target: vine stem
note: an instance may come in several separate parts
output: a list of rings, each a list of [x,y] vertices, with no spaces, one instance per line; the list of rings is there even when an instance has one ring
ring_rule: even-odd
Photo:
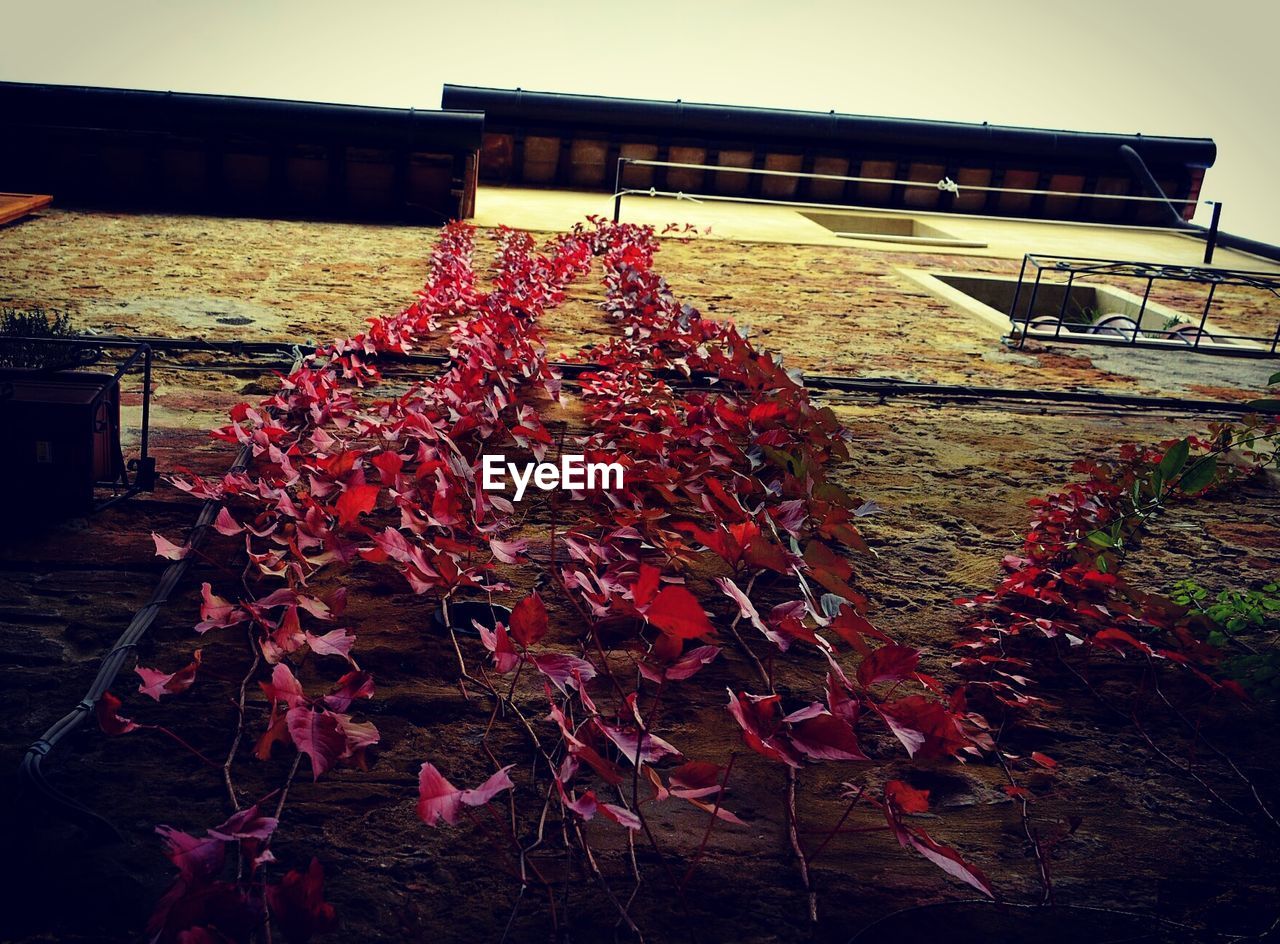
[[[298,771],[302,757],[302,751],[296,752],[288,775],[287,776],[275,808],[274,815],[278,822],[281,817],[290,788]],[[270,840],[270,836],[264,844],[264,851]]]
[[[840,834],[843,826],[854,809],[865,793],[865,787],[859,786],[842,815],[833,828],[826,835],[815,851],[808,856],[810,864],[817,859],[836,835]],[[858,827],[851,828],[850,832],[869,831],[879,831],[882,826]]]
[[[787,823],[788,840],[796,857],[797,865],[806,896],[808,921],[815,925],[818,919],[816,891],[813,886],[808,862],[800,840],[796,802],[798,775],[795,768],[786,764],[785,811]],[[771,674],[742,637],[737,628],[741,615],[740,611],[730,623],[730,630],[735,640],[749,658],[763,682],[772,695],[776,691]],[[749,597],[756,578],[754,574],[748,582],[743,594]]]
[[[729,762],[724,773],[716,799],[698,850],[681,881],[680,889],[682,896],[685,887],[699,865],[704,855],[711,834],[718,817],[722,802],[732,770],[738,756],[736,751],[731,753]]]
[[[1257,807],[1269,823],[1274,827],[1280,828],[1280,823],[1264,801],[1256,785],[1238,766],[1233,759],[1213,742],[1176,707],[1170,701],[1160,686],[1153,660],[1148,654],[1147,659],[1151,673],[1154,690],[1161,700],[1172,713],[1179,718],[1188,729],[1217,756],[1224,761],[1236,776],[1248,787]]]
[[[1019,795],[1011,798],[1018,802],[1021,821],[1024,833],[1030,843],[1037,863],[1038,875],[1042,888],[1041,905],[1051,905],[1055,902],[1049,868],[1038,833],[1032,825],[1025,795]],[[1009,783],[1016,789],[1021,789],[1013,774],[999,745],[1006,725],[1003,720],[994,740],[994,752]]]
[[[593,876],[600,885],[606,896],[619,913],[620,919],[635,936],[637,940],[643,944],[644,936],[630,915],[628,911],[617,898],[605,879],[586,839],[580,824],[574,822],[574,830],[584,854],[584,858]]]
[[[808,919],[811,924],[816,924],[818,919],[816,891],[812,884],[808,861],[803,850],[799,836],[796,798],[798,775],[796,768],[786,765],[786,786],[788,830],[790,842],[797,859],[798,868],[805,890],[807,899]]]
[[[1246,819],[1245,815],[1237,808],[1223,797],[1194,770],[1177,762],[1156,744],[1137,719],[1136,711],[1127,713],[1117,707],[1098,692],[1094,686],[1057,652],[1060,663],[1070,671],[1099,702],[1120,717],[1128,719],[1146,743],[1159,757],[1176,770],[1192,779],[1206,791],[1212,798],[1226,809],[1242,819]]]
[[[237,722],[233,738],[222,767],[224,783],[229,800],[235,812],[239,812],[241,808],[231,773],[235,757],[242,741],[244,731],[245,709],[248,686],[261,661],[261,651],[259,646],[255,644],[251,628],[246,634],[247,641],[253,655],[250,667],[240,682],[237,703]]]
[[[216,768],[220,766],[217,762],[211,759],[169,728],[158,725],[138,725],[138,729],[153,730],[165,735],[207,765]]]

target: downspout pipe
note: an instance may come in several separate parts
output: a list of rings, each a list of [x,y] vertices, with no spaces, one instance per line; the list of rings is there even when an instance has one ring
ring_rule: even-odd
[[[1122,144],[1119,148],[1120,157],[1125,161],[1133,176],[1141,185],[1145,195],[1164,199],[1162,206],[1166,213],[1167,223],[1171,228],[1182,230],[1207,240],[1210,232],[1207,227],[1185,220],[1157,182],[1141,155],[1130,144]],[[1280,246],[1225,232],[1219,230],[1216,234],[1216,244],[1280,262]]]

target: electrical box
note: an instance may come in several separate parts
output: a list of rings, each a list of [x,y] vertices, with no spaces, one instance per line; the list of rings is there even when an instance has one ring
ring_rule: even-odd
[[[120,399],[117,379],[110,374],[76,371],[0,370],[0,434],[5,438],[0,457],[0,501],[9,506],[9,513],[25,517],[58,517],[87,513],[93,509],[95,483],[117,481],[124,472],[120,438]]]

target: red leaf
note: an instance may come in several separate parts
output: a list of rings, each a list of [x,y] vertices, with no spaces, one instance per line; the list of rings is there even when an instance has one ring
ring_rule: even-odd
[[[969,744],[954,717],[939,703],[918,695],[912,695],[875,708],[906,748],[910,756],[925,759],[953,756]]]
[[[719,793],[721,789],[721,780],[724,772],[721,766],[710,762],[700,761],[690,761],[673,769],[669,776],[672,795],[687,799],[701,798]]]
[[[793,723],[790,734],[791,743],[804,754],[814,760],[832,760],[863,761],[868,759],[861,749],[855,732],[845,720],[825,712]]]
[[[109,692],[105,692],[95,706],[96,716],[102,730],[110,736],[118,736],[138,729],[142,727],[129,719],[121,717],[118,713],[122,703],[119,699]]]
[[[947,873],[965,882],[994,900],[995,895],[985,874],[977,867],[965,861],[954,849],[937,842],[921,829],[909,828],[906,832],[906,843]]]
[[[865,607],[865,597],[848,586],[846,582],[852,574],[852,566],[820,541],[814,540],[807,545],[804,552],[804,559],[810,568],[813,578],[827,590],[860,607]]]
[[[289,709],[286,719],[289,733],[296,747],[310,759],[314,780],[331,768],[346,752],[346,738],[337,719],[329,711],[315,711],[310,706],[300,705]]]
[[[1111,644],[1108,647],[1122,652],[1122,645],[1132,647],[1149,655],[1153,653],[1151,647],[1136,638],[1126,631],[1115,628],[1106,628],[1094,634],[1092,641]]]
[[[271,915],[290,944],[305,944],[312,936],[329,932],[336,927],[337,921],[334,907],[323,899],[323,868],[314,857],[305,873],[294,870],[289,871],[277,885],[267,885],[266,898]]]
[[[142,678],[143,682],[138,691],[158,701],[166,694],[175,694],[188,690],[194,682],[201,660],[202,650],[195,650],[192,662],[182,669],[174,673],[166,673],[140,666],[136,667],[134,672]]]
[[[744,558],[746,562],[758,568],[769,569],[784,575],[790,573],[791,561],[782,548],[762,533],[758,533],[744,544]]]
[[[658,593],[644,615],[646,620],[663,632],[681,639],[696,638],[714,633],[714,629],[695,596],[684,587],[669,585]]]
[[[371,512],[375,507],[379,491],[379,486],[368,484],[355,484],[346,486],[336,504],[340,525],[347,526],[355,522],[360,514]]]
[[[872,652],[864,636],[870,636],[886,643],[893,643],[892,639],[876,628],[866,619],[855,612],[852,606],[843,605],[828,625],[851,646],[865,657]]]
[[[904,813],[923,813],[928,811],[929,806],[928,802],[929,790],[915,789],[902,781],[893,780],[885,783],[885,797],[899,810]]]
[[[384,451],[373,457],[370,461],[378,469],[383,483],[388,484],[394,481],[395,476],[400,472],[404,465],[404,459],[399,454],[389,451]]]
[[[1040,766],[1050,770],[1055,769],[1059,766],[1057,761],[1047,755],[1037,751],[1031,753],[1031,759]]]
[[[522,600],[513,608],[510,623],[511,634],[521,646],[526,648],[536,643],[545,635],[548,625],[547,613],[543,602],[538,594],[535,592]]]
[[[981,870],[967,862],[954,850],[932,839],[923,830],[909,826],[902,821],[900,814],[910,812],[923,812],[927,810],[927,791],[916,790],[899,781],[892,781],[887,784],[883,809],[887,822],[903,847],[911,847],[949,874],[965,882],[990,897],[995,897],[988,880]]]
[[[895,644],[881,646],[863,660],[857,670],[858,681],[865,687],[869,688],[878,682],[887,680],[898,681],[912,677],[918,665],[920,653],[916,648]]]
[[[226,847],[222,839],[212,836],[197,838],[167,826],[160,826],[155,829],[165,844],[165,855],[178,870],[182,879],[188,882],[197,882],[207,880],[215,876],[221,871],[225,858]]]
[[[641,564],[637,578],[632,587],[633,602],[637,608],[642,609],[649,604],[657,593],[660,585],[660,569],[647,564]]]
[[[768,758],[798,768],[801,764],[792,751],[778,735],[781,726],[780,695],[755,696],[744,693],[738,694],[730,690],[729,712],[742,729],[744,741],[755,751]]]

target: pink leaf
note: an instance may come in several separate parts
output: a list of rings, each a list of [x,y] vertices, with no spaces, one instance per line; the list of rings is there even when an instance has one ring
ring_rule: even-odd
[[[491,551],[496,559],[505,564],[515,564],[519,558],[527,549],[529,543],[525,538],[512,541],[502,541],[496,538],[490,538],[489,543]]]
[[[278,825],[278,820],[274,817],[260,816],[258,804],[256,804],[234,814],[221,825],[208,831],[209,836],[228,842],[243,839],[255,839],[264,840],[270,837]]]
[[[699,646],[687,652],[665,669],[665,677],[669,680],[684,680],[691,677],[716,658],[720,652],[719,646]]]
[[[372,698],[375,690],[373,679],[369,672],[359,670],[354,670],[341,677],[331,693],[323,698],[325,706],[335,711],[346,711],[354,700]]]
[[[602,802],[598,807],[599,811],[608,818],[630,830],[637,831],[642,828],[642,823],[637,814],[620,806]]]
[[[907,843],[923,856],[948,874],[965,882],[994,900],[995,895],[985,874],[977,867],[967,862],[953,849],[935,841],[923,830],[911,828],[906,832]]]
[[[201,660],[202,650],[195,650],[192,662],[182,669],[173,673],[166,673],[140,666],[136,667],[134,672],[142,678],[143,682],[138,691],[158,701],[165,695],[179,693],[188,690],[194,682]]]
[[[219,533],[227,536],[231,536],[242,532],[244,529],[231,515],[227,508],[224,505],[220,510],[214,522],[214,527]]]
[[[429,826],[435,826],[441,821],[454,826],[459,821],[462,805],[480,806],[492,799],[497,793],[514,786],[507,773],[511,768],[506,766],[494,774],[479,787],[471,790],[460,790],[452,785],[432,763],[424,762],[420,768],[419,785],[418,816]]]
[[[258,683],[272,703],[283,702],[287,707],[292,708],[302,704],[305,700],[302,687],[300,683],[286,664],[280,663],[274,667],[271,681]]]
[[[177,545],[155,532],[151,532],[151,536],[156,546],[155,555],[176,561],[186,557],[190,549],[182,546]]]
[[[506,674],[514,670],[522,661],[511,643],[510,637],[504,625],[499,622],[492,631],[478,622],[473,623],[479,633],[483,644],[493,655],[495,667],[500,674]]]
[[[321,635],[316,635],[309,632],[305,632],[305,639],[312,651],[318,655],[324,655],[339,656],[351,662],[350,652],[356,638],[348,629],[336,629]]]
[[[533,663],[538,672],[547,678],[563,693],[569,688],[577,688],[579,684],[595,677],[597,673],[592,663],[571,655],[559,653],[549,653],[533,657]]]
[[[198,633],[203,633],[215,628],[224,628],[236,625],[248,619],[248,615],[243,609],[212,593],[210,583],[202,583],[201,621],[195,628]]]

